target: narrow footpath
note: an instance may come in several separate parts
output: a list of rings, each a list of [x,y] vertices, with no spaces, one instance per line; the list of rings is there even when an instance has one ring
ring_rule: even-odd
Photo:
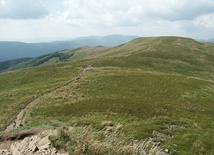
[[[74,78],[65,85],[64,85],[60,87],[55,88],[52,90],[46,93],[45,93],[41,96],[37,98],[36,98],[32,101],[19,113],[14,121],[6,128],[5,132],[8,132],[25,125],[26,116],[28,116],[30,110],[33,105],[33,102],[34,104],[36,100],[41,99],[39,98],[50,93],[53,93],[51,92],[58,90],[56,89],[60,89],[72,83],[72,82],[76,82],[81,79],[84,75],[85,73],[91,65],[90,63],[87,67],[83,68],[77,77]]]

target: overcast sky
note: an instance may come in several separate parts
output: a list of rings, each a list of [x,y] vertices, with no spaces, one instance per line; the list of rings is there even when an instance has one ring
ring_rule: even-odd
[[[151,36],[180,36],[205,39],[214,38],[214,0],[0,0],[0,40],[22,40],[26,41],[30,38],[71,38],[83,36],[96,35],[100,36],[113,34],[136,35],[144,37]]]

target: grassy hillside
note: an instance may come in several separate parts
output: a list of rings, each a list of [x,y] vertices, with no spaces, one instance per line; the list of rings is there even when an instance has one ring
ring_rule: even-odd
[[[186,38],[170,37],[159,37],[157,38],[148,38],[136,39],[126,44],[110,49],[109,53],[107,57],[101,58],[100,62],[96,62],[96,66],[110,66],[114,67],[115,66],[120,67],[141,69],[154,72],[154,71],[173,74],[179,74],[187,76],[202,77],[208,79],[213,79],[214,67],[213,69],[214,63],[214,44],[201,43],[191,39]]]
[[[105,53],[106,50],[110,48],[109,47],[99,46],[95,47],[85,46],[72,50],[64,50],[56,52],[49,54],[44,55],[34,58],[26,58],[11,60],[0,62],[0,72],[1,72],[20,69],[28,67],[32,67],[41,65],[46,64],[53,64],[61,62],[70,61],[76,61],[98,57]]]
[[[11,60],[6,61],[2,62],[0,62],[0,71],[6,71],[20,69],[24,68],[29,67],[37,66],[45,64],[52,64],[60,62],[68,61],[68,59],[74,54],[66,54],[62,53],[65,51],[58,51],[60,52],[55,52],[50,54],[44,55],[34,58],[26,58]]]
[[[21,58],[26,57],[36,57],[54,52],[55,51],[60,51],[66,49],[73,49],[84,46],[111,46],[111,47],[119,45],[123,43],[125,43],[135,38],[138,38],[138,36],[120,35],[111,35],[107,36],[92,36],[76,38],[70,40],[58,41],[49,42],[33,43],[14,42],[12,41],[0,41],[0,49],[1,53],[0,62],[8,60]]]
[[[82,60],[95,58],[99,57],[104,54],[105,54],[108,49],[112,49],[111,48],[103,46],[92,47],[88,46],[83,46],[85,47],[77,48],[78,49],[62,52],[65,54],[69,54],[69,55],[73,54],[71,58],[70,56],[70,61],[77,61]]]
[[[31,59],[32,58],[22,58],[20,59],[10,60],[2,62],[0,62],[0,71],[4,71],[9,70],[15,66],[20,64],[21,63],[22,63]]]
[[[200,43],[188,38],[168,37],[160,37],[158,38],[144,38],[136,39],[128,43],[112,48],[97,47],[96,49],[88,47],[84,47],[71,51],[64,51],[64,54],[72,54],[70,61],[61,63],[41,65],[41,66],[3,73],[0,74],[0,122],[2,131],[12,122],[20,111],[29,104],[31,105],[25,121],[25,128],[47,126],[51,127],[70,126],[84,126],[91,125],[95,131],[103,131],[102,121],[110,121],[114,124],[121,124],[123,128],[124,137],[131,137],[132,139],[141,140],[151,137],[156,141],[162,143],[162,148],[168,148],[172,154],[206,154],[208,155],[213,153],[214,135],[214,61],[214,45],[205,43]],[[62,145],[65,149],[69,150],[73,142],[69,141]],[[156,133],[162,133],[169,138],[163,139]],[[103,139],[101,135],[98,140]]]

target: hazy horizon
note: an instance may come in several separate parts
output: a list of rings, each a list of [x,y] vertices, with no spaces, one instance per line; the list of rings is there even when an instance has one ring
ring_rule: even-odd
[[[153,36],[145,36],[131,35],[115,34],[110,34],[108,35],[99,35],[101,36],[97,35],[83,36],[74,37],[68,38],[70,37],[64,38],[63,37],[57,38],[53,38],[55,37],[49,38],[46,37],[42,38],[43,37],[39,38],[26,38],[14,40],[13,39],[7,40],[0,40],[0,42],[13,42],[30,43],[44,43],[59,42],[57,41],[62,42],[64,42],[77,40],[82,38],[99,37],[104,37],[117,35],[122,36],[129,36],[144,37],[144,38],[151,37],[168,37],[167,35]],[[198,41],[210,41],[208,40],[212,41],[214,40],[214,36],[213,38],[195,38],[184,36],[174,36],[177,37],[191,38]]]
[[[144,36],[131,35],[115,34],[110,34],[108,35],[99,35],[101,36],[97,35],[81,36],[75,37],[71,38],[73,37],[68,38],[70,37],[65,38],[67,37],[63,38],[64,37],[57,38],[51,37],[53,38],[49,37],[51,38],[46,37],[42,38],[43,37],[39,38],[26,38],[14,40],[13,39],[9,40],[0,40],[1,41],[16,42],[31,43],[43,43],[43,42],[45,43],[59,41],[70,41],[77,40],[83,38],[98,37],[116,36],[131,36],[142,37]]]

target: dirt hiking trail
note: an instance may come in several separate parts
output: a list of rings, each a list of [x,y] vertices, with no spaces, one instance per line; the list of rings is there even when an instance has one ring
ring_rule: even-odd
[[[36,98],[31,102],[18,114],[16,119],[6,128],[5,132],[8,132],[25,125],[25,122],[26,118],[28,115],[32,106],[37,102],[35,101],[41,99],[39,98],[50,93],[53,93],[51,92],[58,90],[56,89],[60,89],[72,83],[72,82],[76,82],[81,79],[84,75],[84,73],[88,70],[91,65],[90,63],[87,67],[83,68],[77,77],[74,78],[65,85],[55,88],[52,90],[46,93],[45,93],[41,96],[37,98]]]

